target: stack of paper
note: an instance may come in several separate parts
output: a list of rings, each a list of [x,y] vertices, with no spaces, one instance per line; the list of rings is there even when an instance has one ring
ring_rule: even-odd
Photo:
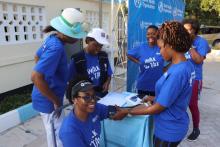
[[[100,100],[97,102],[105,105],[116,105],[121,107],[124,106],[133,106],[141,103],[141,98],[140,100],[137,96],[137,94],[128,92],[124,92],[120,93],[116,92],[111,92],[108,94]]]

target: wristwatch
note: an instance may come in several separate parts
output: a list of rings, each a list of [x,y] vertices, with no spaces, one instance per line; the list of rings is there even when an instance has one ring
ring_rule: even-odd
[[[116,107],[114,106],[108,106],[108,111],[109,117],[111,117],[115,115],[117,110],[116,111]]]

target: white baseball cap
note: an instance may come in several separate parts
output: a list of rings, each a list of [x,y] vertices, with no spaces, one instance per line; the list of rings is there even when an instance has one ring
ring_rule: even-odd
[[[51,26],[55,28],[58,31],[70,37],[75,38],[82,38],[86,36],[88,31],[88,26],[85,21],[84,15],[81,12],[74,8],[65,8],[60,16],[53,18],[50,22]]]
[[[100,44],[105,45],[109,45],[108,36],[103,29],[99,28],[93,28],[91,32],[88,33],[87,37],[89,37],[93,38]]]

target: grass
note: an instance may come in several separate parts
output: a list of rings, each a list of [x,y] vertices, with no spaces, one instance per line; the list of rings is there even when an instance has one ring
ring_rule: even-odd
[[[21,93],[17,94],[8,95],[3,98],[4,99],[0,101],[0,115],[12,110],[13,110],[19,107],[31,102],[31,92],[30,90],[26,90]]]

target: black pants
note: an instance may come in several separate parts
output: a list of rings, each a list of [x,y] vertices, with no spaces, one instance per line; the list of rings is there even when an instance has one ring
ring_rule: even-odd
[[[148,91],[138,90],[138,94],[140,98],[142,98],[146,95],[151,96],[155,96],[155,92],[153,91]]]
[[[170,142],[164,141],[160,139],[155,136],[153,138],[153,147],[177,147],[181,141],[175,142]]]

